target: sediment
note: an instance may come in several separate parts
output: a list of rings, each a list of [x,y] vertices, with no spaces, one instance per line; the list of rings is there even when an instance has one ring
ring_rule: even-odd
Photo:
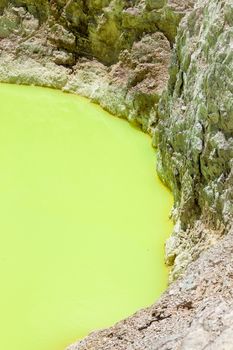
[[[4,82],[52,87],[86,96],[113,114],[138,125],[152,136],[154,145],[158,150],[157,171],[163,182],[170,187],[174,195],[174,206],[172,214],[175,225],[174,231],[166,246],[166,263],[172,266],[170,277],[171,286],[156,304],[119,323],[110,329],[93,333],[84,340],[70,347],[69,350],[120,349],[232,349],[233,304],[232,293],[233,275],[231,258],[233,247],[232,231],[233,197],[233,134],[233,5],[232,0],[192,0],[184,2],[180,0],[89,0],[85,1],[45,0],[0,0],[0,81]]]

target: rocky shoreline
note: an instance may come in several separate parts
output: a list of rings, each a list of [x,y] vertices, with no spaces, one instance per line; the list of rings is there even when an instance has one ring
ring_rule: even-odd
[[[171,286],[159,302],[147,309],[140,311],[128,319],[105,331],[95,332],[81,342],[71,346],[69,350],[107,349],[233,349],[231,331],[233,323],[232,299],[233,275],[231,258],[233,243],[231,231],[233,208],[233,136],[233,75],[233,0],[189,0],[184,2],[180,0],[106,0],[70,1],[0,0],[0,81],[4,82],[52,87],[88,97],[116,116],[124,118],[138,125],[153,137],[153,144],[158,150],[158,173],[163,182],[172,189],[175,201],[173,213],[175,229],[166,246],[166,262],[173,267],[170,278]]]
[[[91,333],[87,338],[71,346],[67,350],[142,350],[167,350],[171,349],[188,350],[231,350],[233,345],[233,263],[232,259],[233,243],[233,237],[232,232],[214,246],[202,254],[200,258],[189,265],[184,276],[173,283],[159,301],[149,308],[141,310],[131,317],[106,330]]]

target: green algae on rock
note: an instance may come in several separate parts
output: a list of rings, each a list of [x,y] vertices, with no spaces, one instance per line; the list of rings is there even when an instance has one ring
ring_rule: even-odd
[[[0,273],[1,277],[0,320],[1,328],[0,347],[4,349],[45,350],[62,350],[78,337],[82,337],[92,330],[109,326],[139,309],[152,303],[166,289],[168,273],[164,263],[164,242],[172,230],[169,214],[172,204],[172,195],[154,175],[154,151],[150,144],[150,138],[124,121],[113,117],[86,99],[57,91],[32,87],[5,85],[0,85],[0,103],[1,107],[0,126],[0,193],[1,222]]]

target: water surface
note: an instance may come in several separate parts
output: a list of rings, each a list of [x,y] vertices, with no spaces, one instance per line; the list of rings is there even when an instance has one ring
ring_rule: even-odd
[[[150,138],[131,126],[125,121],[113,117],[94,104],[83,98],[47,89],[1,84],[0,89],[0,273],[1,281],[0,304],[0,348],[10,350],[63,350],[65,346],[95,329],[108,326],[141,308],[154,302],[166,287],[167,279],[167,270],[163,262],[165,239],[171,231],[172,225],[168,218],[172,203],[172,196],[155,175],[155,157]]]

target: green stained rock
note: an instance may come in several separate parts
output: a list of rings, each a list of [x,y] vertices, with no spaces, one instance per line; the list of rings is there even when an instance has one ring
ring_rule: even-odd
[[[147,7],[149,8],[147,9],[159,9],[163,7],[166,3],[166,0],[146,0],[145,2]]]
[[[195,10],[181,22],[176,41],[174,55],[172,60],[170,80],[168,84],[168,92],[164,94],[159,106],[159,120],[156,138],[160,153],[158,168],[162,179],[173,189],[175,197],[175,205],[177,209],[183,231],[175,234],[183,236],[192,243],[182,248],[182,252],[186,251],[194,257],[196,249],[196,242],[193,238],[197,220],[201,220],[205,229],[200,236],[200,246],[206,247],[211,241],[207,232],[214,232],[219,236],[232,220],[231,199],[226,200],[226,195],[221,195],[230,191],[231,181],[231,167],[233,155],[232,128],[233,119],[232,110],[233,93],[232,84],[233,58],[232,52],[233,38],[232,28],[228,24],[232,16],[232,3],[222,0],[217,3],[213,0],[197,1]],[[180,264],[180,259],[176,259],[175,265]],[[174,270],[180,270],[178,266]]]
[[[83,1],[80,1],[78,2],[74,0],[70,0],[72,1],[68,1],[66,5],[64,6],[63,15],[66,21],[67,21],[73,26],[76,28],[79,28],[82,24],[82,23],[86,21],[86,16],[83,11]]]
[[[5,38],[9,37],[15,30],[16,32],[19,27],[19,20],[16,14],[10,13],[6,11],[5,14],[5,16],[0,17],[0,38]]]
[[[153,136],[153,145],[158,148],[157,171],[162,181],[172,190],[175,202],[172,214],[175,222],[175,229],[166,246],[166,262],[174,266],[171,276],[171,281],[179,277],[191,261],[197,259],[202,252],[218,241],[223,233],[229,231],[233,217],[233,43],[233,0],[101,0],[73,1],[0,0],[0,81],[47,86],[58,88],[87,96],[115,115],[126,118]],[[180,279],[162,300],[160,304],[140,313],[105,333],[95,333],[82,344],[74,345],[69,349],[86,349],[86,345],[100,349],[123,349],[136,343],[139,349],[165,348],[189,350],[206,347],[211,337],[210,348],[220,350],[217,335],[221,334],[222,344],[232,344],[231,336],[224,337],[221,327],[210,327],[209,334],[201,325],[205,324],[203,317],[212,317],[214,308],[212,301],[205,302],[205,297],[224,295],[228,298],[232,291],[232,270],[232,235],[217,243],[216,247],[193,264],[184,279]],[[222,282],[216,281],[216,274],[222,278]],[[222,317],[224,311],[215,314]],[[205,313],[210,304],[210,313]],[[204,301],[199,309],[201,297]],[[190,301],[190,290],[193,294]]]
[[[51,31],[49,37],[50,41],[56,45],[58,47],[60,47],[66,49],[70,51],[75,51],[76,45],[76,39],[73,33],[72,33],[68,31],[62,26],[58,24],[55,24],[52,28],[51,26]]]
[[[1,25],[1,34],[4,39],[0,47],[12,57],[12,67],[15,59],[19,70],[20,58],[26,63],[29,58],[44,71],[47,63],[55,63],[58,70],[65,68],[67,73],[67,81],[62,88],[83,94],[91,98],[113,113],[128,119],[133,123],[141,125],[143,129],[151,134],[155,128],[158,121],[157,107],[160,96],[166,85],[168,78],[168,67],[171,55],[171,45],[170,41],[174,41],[174,37],[178,23],[177,19],[184,15],[188,8],[181,9],[177,18],[177,2],[172,5],[156,1],[156,8],[151,9],[145,1],[106,0],[70,1],[59,0],[51,2],[45,1],[39,3],[34,0],[16,0],[7,2],[4,12],[0,19],[0,23],[7,23],[7,26]],[[168,10],[171,15],[164,24],[164,30],[157,29],[161,20]],[[5,66],[5,55],[0,58],[1,65]],[[2,68],[4,78],[6,82],[6,71]],[[12,73],[9,69],[9,82],[12,78]],[[36,77],[32,80],[40,81],[41,86],[41,78]],[[93,68],[90,73],[89,59]],[[93,60],[98,60],[98,64],[93,64]],[[25,82],[23,71],[21,78]],[[24,71],[26,65],[21,65]],[[102,70],[105,75],[99,75]],[[32,70],[36,75],[37,70]],[[171,33],[169,27],[173,28]]]
[[[38,17],[41,21],[45,21],[48,18],[50,10],[49,7],[49,1],[47,0],[12,0],[6,2],[17,6],[22,6],[24,7],[31,13],[36,17]]]

